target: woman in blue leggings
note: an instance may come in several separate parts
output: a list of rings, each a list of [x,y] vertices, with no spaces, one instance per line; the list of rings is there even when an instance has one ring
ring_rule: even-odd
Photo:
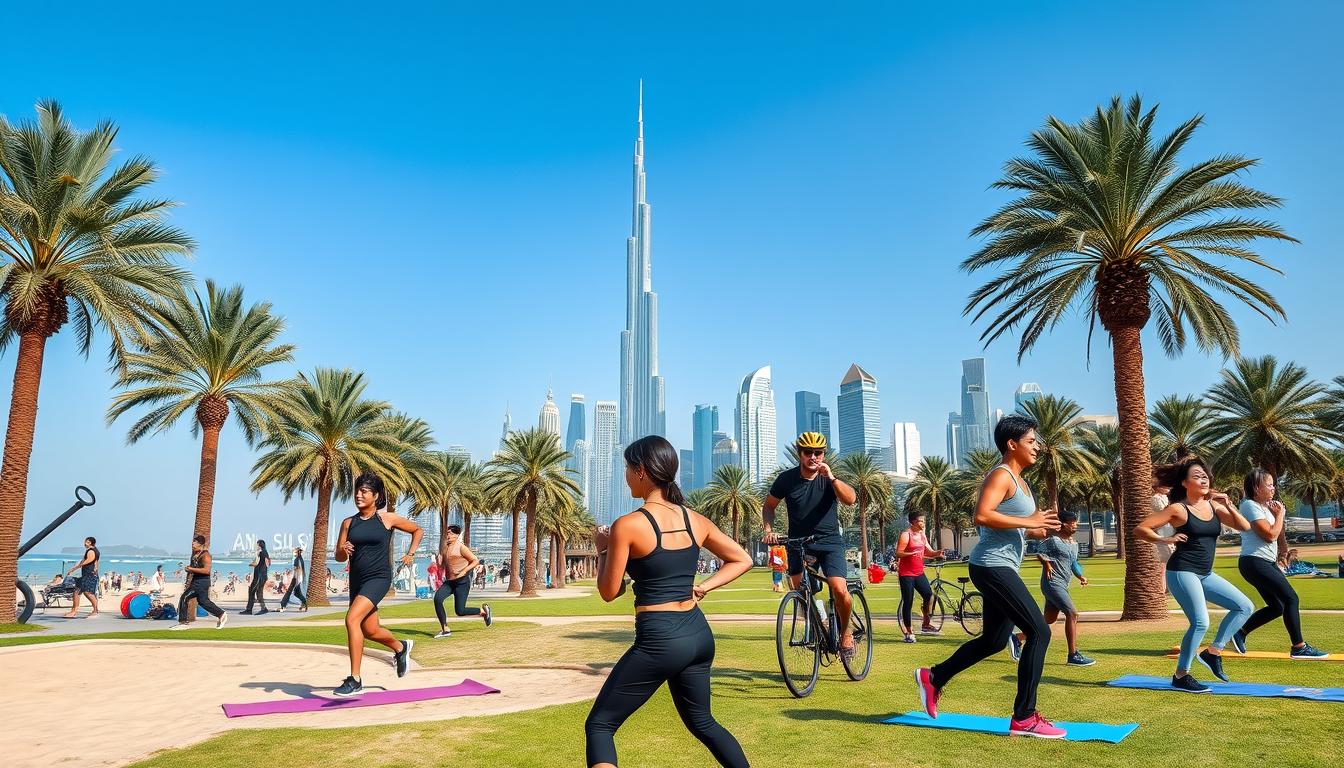
[[[1192,458],[1168,468],[1158,484],[1171,487],[1168,506],[1144,519],[1136,528],[1136,536],[1147,541],[1176,545],[1165,570],[1167,587],[1180,605],[1191,625],[1182,638],[1179,660],[1172,682],[1173,688],[1192,693],[1207,693],[1211,690],[1192,676],[1189,671],[1196,658],[1221,680],[1231,682],[1222,667],[1222,650],[1251,615],[1254,607],[1250,600],[1225,579],[1213,572],[1215,547],[1223,524],[1243,532],[1251,525],[1232,505],[1227,495],[1212,488],[1212,472],[1202,459]],[[1213,643],[1204,651],[1198,651],[1210,623],[1206,602],[1211,602],[1229,610],[1220,623]],[[1169,523],[1176,531],[1172,536],[1162,537],[1155,530]]]

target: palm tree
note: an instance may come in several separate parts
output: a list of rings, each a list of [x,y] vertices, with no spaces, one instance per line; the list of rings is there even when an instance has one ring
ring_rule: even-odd
[[[329,516],[333,494],[349,495],[355,477],[366,470],[378,474],[390,486],[407,484],[400,456],[404,449],[387,419],[388,403],[363,398],[366,383],[362,373],[318,367],[311,376],[300,373],[287,392],[288,403],[281,410],[283,418],[261,444],[263,452],[253,465],[254,480],[250,488],[256,493],[270,486],[279,487],[287,503],[293,496],[316,496],[316,506],[307,599],[310,605],[329,605],[326,588]]]
[[[392,432],[400,446],[397,457],[404,471],[399,478],[385,480],[388,512],[395,514],[397,503],[404,498],[411,502],[410,515],[415,516],[419,510],[418,498],[431,498],[436,493],[437,469],[429,449],[434,442],[432,430],[427,422],[398,411],[387,414],[387,429]],[[397,562],[393,552],[394,537],[389,537],[388,545],[389,561]],[[395,578],[389,586],[387,596],[395,596]]]
[[[1208,420],[1208,406],[1197,396],[1180,396],[1173,394],[1160,399],[1155,403],[1149,416],[1151,451],[1155,461],[1161,463],[1174,463],[1191,456],[1204,455],[1209,452]]]
[[[193,417],[193,435],[202,435],[198,493],[193,532],[209,538],[216,478],[219,438],[231,409],[249,447],[273,429],[287,400],[286,389],[291,382],[264,381],[263,368],[292,360],[294,345],[276,343],[285,326],[281,317],[272,314],[269,302],[244,306],[241,285],[222,290],[207,280],[206,297],[183,295],[165,305],[157,329],[144,337],[137,349],[126,351],[118,385],[126,390],[115,396],[107,412],[108,423],[143,405],[152,408],[129,429],[127,443],[134,443],[149,434],[167,430],[189,411]]]
[[[1206,394],[1210,407],[1209,439],[1217,456],[1216,464],[1220,474],[1240,475],[1255,467],[1261,467],[1277,478],[1283,475],[1306,476],[1318,473],[1330,465],[1331,460],[1323,445],[1333,436],[1323,421],[1327,416],[1328,403],[1325,386],[1309,379],[1306,370],[1291,362],[1281,366],[1272,355],[1258,358],[1241,358],[1221,373],[1221,379]],[[1286,535],[1281,533],[1278,542],[1278,555],[1283,558],[1287,551]]]
[[[989,449],[972,449],[962,458],[966,466],[962,469],[973,476],[977,488],[982,480],[1002,462],[1002,456],[998,451]]]
[[[961,264],[968,272],[993,267],[997,274],[970,295],[965,311],[977,320],[992,315],[982,336],[986,344],[1020,328],[1019,359],[1047,332],[1076,311],[1089,319],[1089,339],[1098,322],[1110,337],[1122,452],[1123,506],[1128,548],[1123,619],[1165,619],[1166,607],[1151,546],[1135,548],[1134,528],[1146,513],[1152,489],[1141,333],[1153,314],[1162,348],[1172,358],[1183,350],[1190,335],[1201,351],[1237,356],[1240,338],[1234,320],[1213,293],[1226,293],[1271,321],[1286,315],[1271,293],[1234,271],[1235,265],[1248,264],[1276,271],[1251,247],[1260,239],[1294,241],[1274,222],[1246,217],[1239,213],[1280,206],[1280,200],[1243,184],[1236,176],[1257,164],[1253,159],[1225,154],[1180,170],[1177,158],[1203,119],[1196,115],[1160,141],[1152,132],[1157,109],[1144,110],[1137,95],[1126,106],[1119,97],[1076,125],[1052,117],[1028,141],[1035,156],[1010,160],[995,188],[1021,193],[972,230],[990,241]]]
[[[942,510],[951,508],[955,502],[958,479],[956,471],[942,458],[935,456],[925,456],[915,468],[912,481],[907,491],[907,503],[917,509],[930,512],[933,524],[933,539],[935,548],[941,548]]]
[[[750,480],[744,468],[738,465],[726,464],[718,468],[706,489],[705,505],[710,512],[710,516],[731,524],[731,535],[734,541],[741,542],[739,535],[739,521],[745,517],[755,514],[761,507],[762,501],[760,491]]]
[[[1081,441],[1083,449],[1089,456],[1089,462],[1095,472],[1106,478],[1109,485],[1109,499],[1115,522],[1116,532],[1117,559],[1125,559],[1125,533],[1128,529],[1122,517],[1121,492],[1121,450],[1119,433],[1116,427],[1108,425],[1101,425],[1083,432]]]
[[[1334,377],[1330,390],[1326,394],[1328,410],[1325,416],[1330,428],[1336,433],[1334,442],[1344,444],[1344,375]],[[1341,514],[1344,514],[1344,509],[1341,509]]]
[[[1088,457],[1079,444],[1084,427],[1081,417],[1083,408],[1071,399],[1050,394],[1024,402],[1020,410],[1037,422],[1036,432],[1040,447],[1037,460],[1028,473],[1044,483],[1050,508],[1060,510],[1059,485],[1061,477],[1069,473],[1085,471]]]
[[[885,554],[886,550],[886,531],[888,526],[895,522],[902,504],[894,489],[892,493],[885,499],[871,501],[868,512],[877,526],[879,540],[878,552]]]
[[[511,432],[506,439],[502,450],[487,463],[486,493],[489,497],[505,501],[508,508],[527,512],[526,541],[530,546],[525,548],[520,597],[537,597],[536,545],[538,541],[537,512],[539,505],[562,503],[563,495],[577,495],[580,491],[565,465],[572,455],[564,450],[557,435],[534,428]],[[515,529],[515,550],[517,538]]]
[[[443,537],[447,530],[452,509],[457,508],[464,516],[462,539],[469,547],[469,528],[471,515],[483,507],[482,472],[479,465],[472,463],[466,457],[446,452],[433,452],[428,459],[433,469],[428,483],[428,493],[414,498],[413,514],[435,512],[438,516],[440,539],[437,546],[442,547]]]
[[[190,253],[194,243],[185,233],[163,221],[173,202],[139,197],[158,179],[158,168],[148,159],[139,155],[111,168],[117,127],[105,121],[89,132],[76,131],[55,101],[37,104],[37,120],[12,124],[0,117],[0,353],[17,339],[18,345],[0,475],[0,624],[15,622],[17,562],[46,342],[71,320],[78,348],[87,357],[96,327],[107,332],[112,360],[118,366],[131,338],[150,324],[156,302],[176,296],[191,277],[173,259]]]
[[[881,471],[867,452],[855,452],[844,456],[836,469],[839,477],[856,491],[860,538],[860,567],[865,570],[869,567],[870,549],[868,542],[868,515],[870,505],[883,505],[889,502],[892,492],[890,478]]]
[[[567,498],[561,498],[558,503],[540,507],[538,518],[538,530],[550,537],[550,548],[552,584],[556,588],[564,588],[566,581],[566,547],[568,541],[589,535],[594,520],[577,498],[571,496]]]
[[[1317,543],[1322,541],[1319,518],[1317,512],[1318,505],[1330,499],[1337,490],[1333,463],[1325,467],[1298,475],[1288,477],[1285,490],[1311,509],[1314,528],[1314,538]]]

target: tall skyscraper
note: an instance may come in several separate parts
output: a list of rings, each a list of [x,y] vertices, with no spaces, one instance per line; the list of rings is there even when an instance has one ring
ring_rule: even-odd
[[[590,504],[589,491],[589,478],[591,455],[591,443],[587,440],[586,425],[586,410],[584,394],[572,393],[567,427],[565,437],[565,448],[572,455],[566,464],[573,474],[573,478],[580,489],[580,500],[586,504]]]
[[[1023,406],[1027,403],[1035,400],[1043,396],[1043,392],[1039,384],[1028,382],[1020,385],[1015,394],[1014,400],[1017,412],[1023,411]]]
[[[542,407],[539,415],[538,424],[539,430],[553,434],[560,438],[560,425],[559,410],[557,405],[554,400],[553,393],[549,388],[548,390],[546,400]]]
[[[829,446],[831,441],[830,426],[830,410],[821,405],[821,398],[819,394],[807,391],[797,391],[795,395],[795,406],[796,412],[795,435],[808,431],[817,432],[826,437]]]
[[[694,470],[694,450],[681,449],[679,452],[679,461],[678,482],[683,491],[688,490],[692,487]]]
[[[841,383],[838,401],[839,431],[839,444],[838,451],[842,456],[854,453],[867,453],[881,448],[881,435],[878,388],[875,379],[856,363],[851,365]]]
[[[714,444],[712,460],[712,471],[716,472],[722,465],[740,465],[740,454],[737,441],[723,432],[715,432],[714,437]]]
[[[573,393],[571,397],[567,428],[565,435],[565,448],[572,453],[575,440],[586,440],[586,413],[585,398],[583,394]]]
[[[962,360],[963,373],[961,380],[961,423],[960,456],[964,457],[970,450],[987,449],[992,447],[993,415],[990,405],[986,379],[985,360],[980,358]]]
[[[891,450],[892,462],[890,469],[898,475],[905,477],[912,476],[913,471],[922,458],[920,434],[915,423],[909,422],[898,422],[893,425]]]
[[[590,490],[591,450],[589,442],[583,438],[575,441],[569,449],[571,457],[567,464],[568,468],[573,472],[573,477],[580,490],[580,501],[587,505],[591,503]]]
[[[606,525],[612,522],[614,480],[613,476],[617,454],[618,407],[615,401],[595,401],[594,416],[594,439],[590,465],[589,491],[590,495],[590,512],[599,524]]]
[[[511,412],[506,404],[506,412],[504,417],[499,445],[499,450],[494,451],[497,456],[499,451],[503,449],[512,430]]]
[[[664,381],[658,370],[658,298],[652,287],[651,268],[651,210],[646,198],[642,97],[641,80],[634,157],[634,204],[631,236],[627,240],[627,298],[625,327],[621,335],[621,385],[619,409],[619,443],[627,446],[638,438],[652,434],[665,435]]]
[[[955,468],[960,468],[962,462],[961,439],[961,414],[955,411],[949,413],[946,430],[947,453],[946,457],[948,464]]]
[[[771,377],[771,367],[767,365],[744,377],[737,399],[736,415],[736,431],[741,463],[753,483],[760,483],[773,472],[778,463],[778,446],[775,405]]]
[[[703,404],[695,405],[693,416],[693,433],[692,440],[694,460],[690,489],[705,487],[712,478],[713,468],[713,454],[715,443],[714,436],[719,428],[719,414],[717,406]]]

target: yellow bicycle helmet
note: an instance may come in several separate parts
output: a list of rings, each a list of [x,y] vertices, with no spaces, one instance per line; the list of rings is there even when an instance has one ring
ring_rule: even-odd
[[[804,432],[798,436],[796,443],[796,447],[800,449],[826,449],[827,443],[825,436],[816,432]]]

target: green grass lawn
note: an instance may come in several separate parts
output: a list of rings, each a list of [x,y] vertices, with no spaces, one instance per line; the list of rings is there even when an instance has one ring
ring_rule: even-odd
[[[0,635],[9,634],[26,633],[39,632],[45,630],[44,626],[33,624],[24,624],[13,623],[9,624],[0,624]]]

